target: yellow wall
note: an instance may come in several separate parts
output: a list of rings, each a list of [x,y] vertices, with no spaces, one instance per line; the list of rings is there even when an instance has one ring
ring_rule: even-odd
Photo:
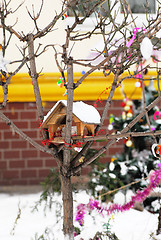
[[[110,88],[105,92],[106,88],[110,87],[112,83],[113,79],[113,75],[107,76],[109,77],[104,77],[103,73],[99,72],[95,72],[85,79],[81,85],[75,91],[74,96],[74,100],[92,100],[103,99],[107,99]],[[27,73],[21,73],[13,77],[9,86],[9,90],[8,97],[9,102],[31,102],[35,101],[33,88],[32,84],[32,80],[30,78]],[[42,101],[57,101],[61,99],[65,99],[68,97],[64,96],[65,91],[65,87],[61,88],[57,85],[58,80],[60,76],[60,73],[45,73],[39,77],[39,82],[40,90],[42,98]],[[142,97],[142,93],[141,88],[136,88],[135,85],[136,79],[127,79],[123,81],[123,89],[127,97],[134,99],[139,99]],[[121,86],[115,91],[114,99],[124,99],[121,89]],[[82,73],[74,73],[74,81],[76,82],[82,75]],[[146,74],[146,78],[155,77],[156,73],[152,72],[147,75]],[[0,101],[4,100],[3,99],[3,94],[2,87],[0,87]],[[121,78],[128,76],[127,73],[121,74]],[[148,85],[150,81],[145,81],[145,84]],[[157,88],[157,84],[155,80],[154,85]]]

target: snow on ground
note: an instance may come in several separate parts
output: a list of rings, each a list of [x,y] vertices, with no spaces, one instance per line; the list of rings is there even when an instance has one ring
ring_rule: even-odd
[[[44,234],[44,239],[57,240],[63,240],[63,237],[61,229],[62,227],[62,218],[59,213],[61,212],[62,208],[62,202],[61,197],[55,194],[54,197],[53,209],[46,208],[46,211],[44,211],[46,205],[42,204],[38,208],[39,211],[32,212],[36,202],[39,201],[40,195],[42,193],[37,193],[35,194],[14,195],[4,194],[0,194],[0,240],[38,240],[41,235]],[[146,211],[140,212],[132,209],[132,210],[122,213],[118,213],[114,215],[109,217],[105,216],[101,216],[96,212],[94,212],[90,215],[85,215],[85,224],[82,230],[81,237],[85,240],[89,240],[89,238],[94,236],[97,231],[105,231],[103,224],[108,222],[110,217],[110,223],[111,231],[115,233],[120,240],[148,240],[151,233],[156,231],[158,222],[158,215],[152,214]],[[89,198],[90,196],[85,193],[85,190],[77,194],[74,194],[74,208],[80,203],[88,203]],[[75,240],[80,240],[80,235],[76,237],[75,236]],[[74,226],[79,226],[77,222]],[[156,239],[158,240],[161,239],[161,237]]]

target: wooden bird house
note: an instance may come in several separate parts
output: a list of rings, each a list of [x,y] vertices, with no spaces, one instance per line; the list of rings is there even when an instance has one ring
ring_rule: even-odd
[[[96,125],[100,124],[100,115],[96,108],[91,105],[85,104],[85,103],[81,101],[79,102],[73,102],[73,112],[72,135],[74,135],[77,137],[85,137],[84,134],[86,128],[86,134],[87,136],[94,135],[95,124]],[[41,128],[46,129],[48,129],[47,130],[49,134],[49,142],[61,144],[62,143],[64,143],[65,131],[66,123],[66,119],[67,101],[65,100],[59,100],[54,106],[47,114],[44,118]]]

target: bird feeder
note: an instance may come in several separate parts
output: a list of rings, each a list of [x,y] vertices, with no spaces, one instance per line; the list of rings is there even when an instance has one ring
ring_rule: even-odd
[[[75,138],[84,137],[92,135],[94,135],[94,132],[95,126],[100,124],[100,115],[96,108],[81,101],[77,102],[73,102],[73,113],[72,130],[72,134]],[[48,131],[49,137],[49,142],[61,144],[64,143],[65,131],[66,123],[67,101],[65,100],[59,100],[54,106],[47,114],[44,118],[43,122],[41,126],[41,129],[45,129]],[[84,135],[85,131],[84,131],[86,127],[86,135]]]

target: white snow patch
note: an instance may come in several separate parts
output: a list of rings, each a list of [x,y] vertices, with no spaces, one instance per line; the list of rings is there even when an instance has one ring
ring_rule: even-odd
[[[116,179],[116,175],[112,173],[109,173],[109,176],[114,179]]]
[[[155,122],[158,124],[161,124],[161,119],[157,119]]]
[[[120,168],[121,166],[121,172],[120,170],[121,175],[125,175],[127,173],[128,169],[125,163],[123,162],[119,162]]]
[[[0,70],[1,70],[7,73],[8,72],[6,66],[6,65],[10,63],[12,61],[6,60],[4,59],[1,49],[0,52]]]
[[[64,238],[64,240],[71,240],[71,235],[65,235]]]
[[[95,107],[91,105],[89,105],[81,101],[77,102],[73,102],[73,114],[78,117],[81,121],[85,123],[96,124],[100,124],[100,120],[101,118],[99,113]],[[67,100],[61,100],[57,102],[53,107],[47,114],[44,118],[43,122],[45,122],[50,115],[54,110],[60,102],[67,106]]]
[[[140,50],[143,57],[147,60],[151,57],[153,50],[153,46],[150,39],[147,37],[145,37],[142,41],[140,45]]]
[[[126,212],[120,213],[114,215],[114,223],[111,229],[116,235],[119,239],[120,240],[148,240],[151,233],[155,231],[157,226],[157,219],[156,215],[150,213],[146,211],[146,210],[142,212],[135,210],[132,209]]]
[[[79,152],[83,149],[80,147],[75,147],[74,150],[78,152]]]
[[[112,162],[110,162],[109,167],[110,171],[113,171],[115,167],[115,164]]]
[[[128,201],[126,202],[131,201],[131,197],[134,196],[134,192],[133,191],[129,189],[126,193],[126,201]]]
[[[100,191],[105,187],[101,185],[97,185],[95,189],[95,190],[99,192]]]
[[[161,29],[156,33],[156,37],[161,38]]]
[[[130,165],[129,170],[132,170],[137,171],[137,167],[135,166],[131,166]]]
[[[44,204],[40,204],[38,212],[31,212],[32,208],[39,199],[40,193],[35,194],[15,195],[12,196],[8,194],[0,194],[0,211],[1,215],[0,222],[0,239],[5,240],[31,240],[37,239],[44,233],[46,228],[51,229],[50,238],[47,236],[45,239],[59,240],[64,239],[62,231],[62,212],[60,212],[60,217],[58,220],[56,214],[57,207],[56,202],[62,205],[61,195],[54,194],[54,199],[53,206],[52,210],[46,208],[46,214],[44,214]],[[120,240],[149,240],[149,235],[153,232],[155,233],[158,223],[158,214],[152,214],[146,211],[141,212],[132,209],[126,212],[115,214],[113,215],[114,221],[112,219],[110,222],[111,231],[115,233]],[[97,211],[92,211],[90,215],[86,214],[85,217],[85,223],[82,229],[82,233],[73,239],[78,240],[82,238],[84,240],[88,240],[93,237],[97,231],[103,232],[105,230],[103,224],[108,222],[108,221],[111,216],[104,215],[100,215]],[[88,203],[90,196],[85,191],[81,191],[74,195],[74,212],[76,212],[76,208],[79,203]],[[17,222],[14,235],[10,234],[13,228],[18,212],[18,204],[21,209],[21,215]],[[74,226],[80,227],[78,223],[74,221]],[[120,194],[120,203],[123,196]],[[38,237],[36,239],[35,237],[36,232]],[[156,239],[160,239],[158,235],[156,238]],[[74,218],[75,221],[75,215]]]
[[[125,202],[125,196],[120,190],[119,192],[115,194],[114,198],[113,202],[114,200],[114,203],[123,205]]]
[[[156,211],[160,209],[160,204],[159,200],[156,200],[152,202],[151,204],[153,207],[155,212]]]

